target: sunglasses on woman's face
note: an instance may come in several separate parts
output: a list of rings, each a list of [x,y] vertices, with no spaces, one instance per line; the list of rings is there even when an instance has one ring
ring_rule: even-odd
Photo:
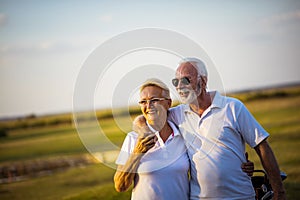
[[[188,77],[184,77],[180,79],[174,78],[173,80],[172,78],[172,83],[176,88],[178,85],[180,80],[181,82],[181,83],[185,85],[189,85],[191,82],[189,78]]]

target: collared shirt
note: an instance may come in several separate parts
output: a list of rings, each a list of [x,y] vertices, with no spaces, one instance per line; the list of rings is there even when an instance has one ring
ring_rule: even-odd
[[[173,130],[173,132],[165,142],[161,139],[157,131],[158,142],[142,157],[134,181],[134,187],[132,191],[132,199],[154,200],[152,199],[167,200],[171,199],[178,200],[185,200],[189,199],[189,178],[188,180],[189,161],[184,142],[182,137],[175,125],[171,122],[167,121]],[[126,137],[122,146],[121,151],[117,159],[116,164],[120,165],[124,165],[132,152],[137,142],[138,134],[134,132],[130,132]]]
[[[173,121],[178,126],[186,144],[191,162],[190,199],[248,199],[254,199],[255,194],[252,185],[250,177],[242,171],[241,166],[246,160],[244,153],[246,143],[253,147],[257,145],[269,136],[269,135],[258,123],[242,103],[237,99],[221,96],[217,91],[210,107],[205,110],[201,117],[190,109],[189,105],[180,105],[170,109],[169,120]]]

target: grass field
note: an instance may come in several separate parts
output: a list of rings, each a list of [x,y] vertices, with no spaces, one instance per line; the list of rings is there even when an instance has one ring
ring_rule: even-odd
[[[116,193],[113,187],[113,179],[114,169],[100,163],[93,162],[89,164],[51,172],[46,175],[40,176],[34,176],[22,181],[0,184],[0,199],[4,200],[9,199],[73,199],[130,199],[130,191],[125,193]],[[27,119],[36,126],[31,127],[26,124],[26,128],[9,129],[7,136],[0,138],[0,166],[6,165],[8,166],[20,163],[28,163],[40,161],[44,161],[85,156],[90,156],[82,143],[73,124],[67,123],[57,123],[61,121],[67,122],[69,120],[60,120],[69,118],[71,115],[57,115],[50,118],[44,117],[43,118]],[[274,151],[280,165],[281,170],[285,171],[289,175],[284,184],[287,191],[288,199],[297,199],[300,195],[300,154],[298,150],[300,143],[300,94],[287,96],[253,99],[245,103],[248,108],[262,125],[271,134],[269,141]],[[101,127],[110,139],[116,146],[120,146],[125,136],[125,135],[111,118],[107,117],[100,119]],[[258,158],[254,150],[248,149],[250,159],[255,162],[256,168],[261,168]],[[0,126],[8,125],[12,127],[19,123],[27,124],[26,120],[20,120],[13,122],[1,122]],[[85,126],[83,127],[84,131],[89,132],[93,131],[98,127],[90,126],[87,121]],[[122,127],[126,131],[130,131],[130,125]],[[238,94],[241,98],[245,98],[245,94]],[[37,126],[40,124],[46,124],[46,126]]]

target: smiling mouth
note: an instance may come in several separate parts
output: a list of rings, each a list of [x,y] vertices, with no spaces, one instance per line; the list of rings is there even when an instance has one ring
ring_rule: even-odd
[[[155,114],[157,112],[154,110],[151,110],[147,111],[147,114]]]

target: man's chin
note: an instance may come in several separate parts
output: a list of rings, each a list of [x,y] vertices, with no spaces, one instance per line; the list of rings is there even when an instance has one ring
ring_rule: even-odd
[[[184,104],[188,101],[189,97],[189,95],[185,95],[181,94],[180,97],[181,103],[185,103]]]
[[[181,98],[181,103],[184,104],[188,104],[188,100],[185,98]]]
[[[192,96],[189,96],[185,98],[181,97],[181,103],[186,104],[190,104],[195,103],[196,100],[197,102],[197,98],[193,98]]]

